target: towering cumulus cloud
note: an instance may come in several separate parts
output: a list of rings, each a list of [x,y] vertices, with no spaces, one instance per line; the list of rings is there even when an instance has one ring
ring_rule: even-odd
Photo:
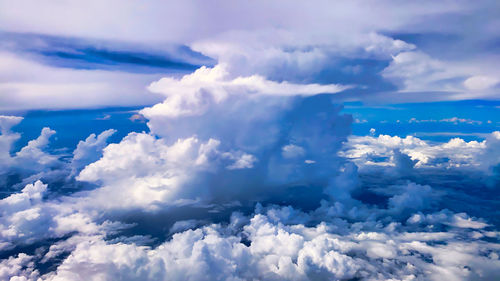
[[[391,1],[239,1],[120,1],[50,2],[0,0],[1,37],[0,51],[0,109],[0,280],[235,280],[499,280],[500,272],[500,125],[498,99],[499,71],[494,46],[498,46],[498,6],[494,1],[412,2]],[[426,102],[488,98],[488,102],[470,101],[470,112],[488,107],[483,119],[451,107],[440,112],[428,110]],[[342,102],[360,110],[352,115],[345,113]],[[363,102],[372,104],[372,112],[363,115]],[[390,111],[395,123],[388,122],[381,109]],[[403,112],[416,115],[403,123]]]
[[[279,83],[264,80],[258,76],[227,81],[220,75],[218,67],[211,69],[203,68],[178,80],[166,78],[152,84],[150,88],[168,95],[164,102],[141,111],[146,117],[152,133],[132,133],[117,144],[112,144],[105,148],[101,159],[84,168],[77,180],[102,183],[106,186],[91,193],[101,199],[105,207],[115,205],[106,200],[111,193],[124,198],[115,202],[118,208],[137,206],[148,209],[155,208],[157,204],[168,205],[198,201],[207,204],[266,198],[269,194],[286,192],[287,187],[297,185],[324,184],[337,173],[342,161],[335,155],[350,132],[351,117],[339,114],[340,108],[332,104],[328,95],[308,99],[300,96],[338,91],[340,87],[333,85],[296,85],[285,82]],[[282,153],[291,147],[300,150],[300,154]]]
[[[57,182],[56,176],[45,176],[48,185],[38,181],[1,200],[2,212],[1,246],[8,255],[2,262],[0,272],[4,279],[51,280],[263,280],[388,280],[439,280],[444,277],[454,280],[493,280],[497,275],[500,264],[497,241],[499,234],[489,220],[466,214],[468,206],[443,208],[441,197],[460,198],[460,194],[447,194],[448,190],[410,181],[418,169],[459,169],[472,166],[488,176],[497,163],[481,155],[494,155],[498,150],[496,132],[482,142],[466,142],[456,139],[444,144],[433,146],[420,139],[383,136],[349,137],[352,116],[340,114],[340,107],[333,104],[327,91],[338,91],[337,86],[297,85],[286,82],[267,82],[259,77],[228,80],[224,77],[206,78],[214,69],[203,68],[180,79],[164,78],[149,87],[166,95],[164,102],[142,110],[151,132],[130,133],[119,142],[106,145],[106,141],[115,131],[109,130],[80,142],[69,160],[43,151],[55,131],[44,127],[40,136],[12,156],[6,151],[4,161],[27,163],[42,176],[55,169],[64,172],[66,182],[74,176],[77,182],[91,184],[84,190],[67,194],[49,187]],[[20,118],[4,116],[1,135],[9,142],[17,137],[9,128],[20,122]],[[371,158],[386,156],[388,163],[379,162],[379,167],[395,167],[394,172],[367,169]],[[368,178],[386,173],[389,180]],[[463,155],[457,155],[453,149],[464,146]],[[444,157],[450,161],[437,163],[434,159]],[[234,82],[255,79],[263,83]],[[36,247],[36,251],[25,251],[26,247]]]

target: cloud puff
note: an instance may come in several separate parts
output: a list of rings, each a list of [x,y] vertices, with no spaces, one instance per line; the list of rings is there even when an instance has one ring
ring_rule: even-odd
[[[29,141],[27,145],[20,150],[20,151],[16,153],[16,158],[20,161],[25,161],[39,164],[41,166],[50,166],[51,162],[57,161],[57,158],[54,156],[44,152],[43,150],[48,146],[49,142],[49,138],[57,132],[47,127],[42,129],[40,136],[37,139]]]
[[[422,52],[414,51],[416,52],[403,52],[393,57],[393,59],[389,65],[382,71],[382,76],[400,85],[402,91],[457,91],[458,89],[453,87],[453,84],[446,85],[446,81],[459,75],[451,70],[446,68],[446,64],[438,60],[432,58],[428,55]]]
[[[498,78],[486,76],[474,76],[465,80],[464,83],[465,87],[471,90],[484,90],[492,87],[499,83],[500,81]]]
[[[97,139],[95,134],[91,134],[85,141],[80,141],[77,146],[73,153],[73,157],[71,161],[72,174],[74,175],[82,169],[87,165],[96,161],[97,161],[102,154],[102,150],[107,146],[107,139],[117,131],[113,129],[108,130],[104,131],[97,136]]]
[[[27,209],[31,205],[40,203],[43,195],[47,189],[47,185],[44,185],[40,180],[32,184],[27,185],[21,192],[17,194],[13,194],[8,197],[4,198],[1,202],[3,206],[3,211],[7,213],[10,212],[16,212],[20,210]]]
[[[40,136],[35,139],[29,141],[27,145],[23,147],[18,151],[13,153],[12,151],[14,143],[20,138],[20,134],[9,130],[24,119],[22,117],[12,116],[0,116],[0,143],[3,144],[0,149],[0,182],[4,185],[9,177],[20,178],[24,184],[32,182],[42,178],[46,181],[72,181],[74,176],[87,165],[99,159],[102,155],[102,150],[107,144],[108,138],[116,131],[112,129],[104,131],[97,136],[93,133],[85,140],[79,142],[73,153],[72,157],[67,157],[59,152],[55,152],[50,149],[50,141],[52,137],[57,132],[45,126],[41,131]]]
[[[16,133],[10,131],[11,128],[21,122],[23,118],[21,117],[0,115],[0,133],[1,131],[0,140],[0,167],[4,167],[11,164],[11,157],[10,153],[11,153],[12,144],[20,138],[20,134]]]
[[[432,195],[432,190],[430,186],[422,186],[412,183],[404,186],[404,192],[400,194],[395,195],[388,200],[389,207],[399,212],[403,211],[412,210],[420,210],[428,208],[431,201],[430,199]]]
[[[34,264],[31,257],[25,254],[20,254],[16,257],[10,257],[1,261],[0,264],[0,277],[4,280],[19,281],[32,280],[36,280],[39,274],[37,270],[34,269]]]
[[[203,67],[188,75],[183,76],[180,80],[173,78],[163,78],[158,81],[151,84],[148,89],[155,93],[160,93],[167,96],[166,100],[162,103],[157,104],[150,108],[143,109],[140,113],[149,118],[159,115],[173,118],[194,115],[200,115],[207,111],[212,104],[219,104],[231,98],[250,99],[254,96],[266,95],[273,96],[279,96],[314,95],[322,93],[337,93],[349,87],[340,85],[296,84],[285,82],[278,82],[267,80],[263,76],[256,75],[245,77],[230,78],[225,65],[220,64],[212,68]]]
[[[59,239],[67,235],[74,234],[78,234],[86,236],[112,234],[114,230],[121,229],[128,227],[127,225],[117,222],[111,222],[108,220],[100,220],[98,215],[86,212],[81,212],[75,202],[74,198],[61,196],[54,200],[48,199],[50,193],[48,189],[48,185],[40,181],[36,181],[35,183],[26,185],[20,192],[14,193],[0,200],[1,213],[0,222],[0,248],[4,251],[18,251],[16,247],[26,247],[26,245],[37,245],[36,243],[50,239]],[[70,247],[74,244],[69,240]]]
[[[2,222],[0,228],[1,244],[2,248],[8,248],[13,247],[20,241],[24,240],[30,243],[30,239],[40,239],[45,236],[48,231],[49,225],[46,224],[51,220],[49,212],[40,208],[43,197],[47,190],[47,186],[40,181],[38,181],[33,184],[26,185],[20,193],[16,193],[0,200],[0,204],[2,211]]]
[[[172,239],[152,248],[133,244],[109,243],[96,236],[80,240],[72,252],[55,271],[42,276],[42,280],[75,280],[83,278],[91,279],[96,278],[138,280],[243,280],[251,279],[270,280],[315,280],[360,278],[369,280],[388,279],[417,279],[439,280],[443,275],[455,280],[489,280],[497,274],[499,261],[495,244],[483,241],[477,237],[461,237],[460,226],[451,232],[423,232],[411,230],[413,223],[407,226],[390,224],[386,225],[372,225],[368,222],[361,223],[362,230],[353,225],[325,222],[312,226],[305,226],[307,217],[300,223],[287,223],[287,217],[279,218],[271,215],[284,209],[269,208],[263,212],[252,215],[247,222],[235,229],[233,224],[225,225],[214,224],[174,234]],[[30,273],[28,268],[22,273]]]
[[[196,200],[210,196],[213,188],[225,188],[209,185],[203,186],[204,182],[209,175],[220,173],[221,169],[227,171],[245,169],[251,169],[256,160],[254,156],[240,151],[219,151],[220,141],[213,139],[203,142],[196,138],[180,139],[170,146],[163,140],[146,133],[131,133],[118,144],[111,144],[105,148],[101,159],[85,167],[76,178],[81,181],[101,182],[104,186],[92,192],[91,196],[95,199],[89,204],[99,204],[101,208],[130,208],[135,206],[147,209],[154,209],[161,205],[179,204],[182,200]],[[106,199],[112,194],[116,199],[114,204]]]
[[[433,119],[427,119],[421,120],[414,118],[412,118],[407,122],[412,123],[429,123],[443,122],[456,124],[460,123],[464,123],[474,125],[480,125],[484,122],[470,119],[466,118],[452,117],[450,118],[444,118],[439,120]]]
[[[5,135],[9,133],[11,128],[21,122],[23,118],[22,117],[14,116],[10,116],[0,115],[0,128],[2,135]]]
[[[0,150],[0,177],[0,181],[3,185],[10,175],[18,175],[22,178],[33,175],[38,173],[50,171],[52,169],[60,166],[59,156],[53,155],[47,151],[50,139],[56,132],[47,127],[43,128],[39,137],[36,139],[29,141],[27,145],[23,147],[12,156],[11,151],[15,142],[20,138],[20,134],[16,133],[10,131],[10,127],[20,122],[22,119],[21,117],[7,116],[1,116],[2,123],[2,133],[0,136],[0,143],[4,144]]]
[[[409,166],[411,161],[415,166],[415,168],[458,168],[463,167],[479,169],[483,171],[487,171],[498,164],[497,152],[499,151],[498,141],[499,132],[493,132],[483,141],[471,141],[467,142],[459,138],[454,138],[445,143],[436,143],[428,142],[412,136],[408,136],[401,138],[397,136],[381,135],[376,137],[368,136],[357,137],[353,135],[346,144],[345,149],[341,154],[352,159],[359,167],[380,166],[392,166],[403,167],[397,152],[407,154],[411,159],[405,160]]]
[[[359,58],[365,59],[369,58],[386,59],[401,52],[415,49],[414,45],[371,31],[364,30],[359,33],[344,34],[344,30],[329,30],[321,36],[315,36],[310,32],[305,33],[292,29],[267,28],[262,30],[233,30],[225,32],[216,37],[202,39],[191,44],[192,48],[218,60],[219,64],[224,64],[229,72],[233,77],[259,74],[269,79],[282,80],[310,80],[312,76],[320,74],[322,70],[344,66],[336,60],[340,57],[348,59]],[[333,33],[331,37],[326,36],[329,31]],[[333,77],[328,77],[333,81],[338,80]]]
[[[283,157],[288,158],[302,157],[305,153],[304,149],[301,147],[296,145],[290,144],[282,147],[282,153]]]

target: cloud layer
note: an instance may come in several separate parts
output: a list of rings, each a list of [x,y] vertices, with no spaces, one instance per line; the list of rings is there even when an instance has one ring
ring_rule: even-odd
[[[218,119],[224,125],[231,121],[248,127],[279,128],[279,134],[256,130],[251,137],[240,131],[213,128],[204,134],[171,140],[171,130],[154,133],[131,133],[118,143],[105,144],[115,130],[108,130],[81,141],[68,160],[47,150],[54,130],[43,128],[41,135],[12,156],[8,153],[5,160],[34,168],[31,172],[25,172],[23,183],[40,177],[49,184],[37,181],[2,199],[1,245],[6,257],[0,264],[0,273],[3,279],[40,280],[124,279],[129,280],[307,280],[350,279],[440,280],[443,276],[455,280],[493,280],[498,273],[499,260],[498,233],[494,219],[475,217],[467,213],[475,204],[464,200],[456,210],[445,209],[442,200],[460,198],[462,193],[405,180],[416,169],[435,169],[440,174],[443,170],[473,168],[489,177],[497,164],[493,159],[498,150],[497,131],[481,142],[467,142],[457,139],[441,144],[433,144],[414,137],[403,138],[387,136],[348,137],[352,118],[341,114],[326,95],[299,97],[280,96],[269,104],[266,99],[248,100],[237,99],[249,110]],[[204,124],[216,114],[210,108],[193,116],[153,116],[148,122],[171,127],[186,118],[193,124]],[[367,180],[367,176],[380,174],[377,170],[371,171],[366,157],[385,158],[387,163],[379,166],[389,167],[387,179]],[[65,193],[55,187],[63,177],[67,182],[74,177],[76,181],[93,183],[86,189]],[[17,135],[10,128],[22,120],[11,116],[2,116],[2,139],[10,140]],[[263,118],[246,118],[248,114],[254,117],[252,103],[274,108],[275,112]],[[227,99],[225,107],[230,108],[239,104]],[[349,157],[361,168],[343,158],[338,155]],[[483,202],[494,208],[496,200]],[[26,251],[26,246],[33,246],[37,251]],[[7,172],[17,171],[12,164]]]
[[[352,115],[344,114],[336,101],[374,99],[383,104],[393,102],[393,97],[406,101],[433,99],[497,98],[498,83],[497,55],[493,52],[498,36],[498,10],[494,1],[410,2],[320,1],[305,4],[299,1],[256,1],[251,4],[227,2],[181,1],[136,3],[132,1],[43,3],[22,0],[10,3],[0,0],[0,25],[10,39],[0,45],[0,111],[135,105],[146,107],[130,114],[130,121],[147,121],[148,132],[119,132],[126,136],[112,144],[114,128],[92,133],[72,148],[55,149],[51,144],[58,132],[46,126],[38,136],[16,150],[22,132],[15,131],[23,117],[0,115],[0,186],[4,187],[0,202],[0,280],[461,280],[493,280],[500,275],[500,227],[498,204],[500,132],[491,130],[484,140],[467,141],[457,137],[441,144],[411,136],[376,135],[374,128],[368,136],[351,136]],[[410,119],[411,123],[483,124],[470,118]],[[175,72],[163,65],[170,60],[191,66]],[[456,22],[471,22],[469,29]]]
[[[225,1],[218,1],[216,9],[202,1],[153,1],[141,7],[132,2],[123,3],[88,1],[83,5],[79,3],[41,3],[28,0],[14,3],[2,1],[0,20],[6,40],[0,47],[2,60],[6,62],[4,69],[0,69],[0,92],[3,109],[72,108],[141,104],[150,105],[159,101],[157,96],[144,90],[145,85],[159,79],[160,75],[138,73],[140,68],[155,68],[158,73],[184,72],[200,65],[211,66],[218,63],[223,66],[228,82],[239,77],[233,84],[254,82],[256,87],[287,87],[290,91],[294,84],[310,83],[349,85],[356,80],[356,87],[348,99],[365,99],[368,92],[378,92],[378,99],[391,101],[390,94],[399,93],[398,97],[405,101],[430,99],[414,93],[433,93],[433,99],[443,100],[473,98],[494,98],[498,89],[499,74],[495,62],[499,60],[493,49],[498,35],[498,13],[494,1],[480,1],[472,5],[466,1],[436,3],[428,0],[418,4],[395,1],[382,1],[376,5],[357,1],[318,1],[313,5],[305,5],[297,1],[280,1],[273,3],[258,1],[250,5],[241,3],[235,5]],[[310,86],[300,85],[303,93],[317,92],[320,85]],[[458,28],[457,21],[470,23],[468,28]],[[335,88],[321,88],[321,92],[337,92]],[[207,72],[209,68],[201,68],[198,73]],[[115,16],[108,17],[111,10]]]

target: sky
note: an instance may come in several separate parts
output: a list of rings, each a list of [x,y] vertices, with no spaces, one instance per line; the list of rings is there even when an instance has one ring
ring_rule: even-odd
[[[283,1],[134,1],[66,1],[0,0],[0,280],[483,280],[500,280],[500,2],[496,1]]]

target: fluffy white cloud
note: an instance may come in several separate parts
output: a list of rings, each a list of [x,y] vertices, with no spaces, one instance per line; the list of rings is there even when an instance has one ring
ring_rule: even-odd
[[[289,83],[285,81],[280,83],[268,80],[261,76],[257,75],[246,77],[239,77],[231,79],[225,65],[220,64],[212,68],[202,67],[194,72],[179,79],[167,77],[151,84],[148,89],[155,93],[160,93],[166,96],[166,100],[162,103],[157,104],[150,108],[143,109],[140,113],[149,118],[156,116],[165,116],[173,118],[194,115],[200,115],[207,111],[214,104],[219,104],[231,98],[236,99],[252,99],[252,96],[258,96],[262,95],[277,96],[313,95],[323,93],[337,93],[349,87],[340,85],[298,84]]]
[[[227,188],[223,186],[219,187],[204,184],[204,180],[210,175],[219,173],[223,170],[230,170],[251,169],[256,159],[252,155],[239,151],[220,151],[220,141],[213,139],[203,142],[196,138],[180,139],[170,146],[162,139],[158,139],[153,135],[142,133],[131,133],[118,144],[111,144],[104,149],[103,157],[97,161],[86,166],[76,178],[80,181],[101,182],[105,186],[95,190],[89,195],[94,198],[89,204],[95,204],[103,208],[124,208],[139,207],[147,209],[154,209],[161,205],[174,205],[189,200],[205,199],[210,196],[213,188]],[[115,198],[114,202],[108,202],[109,195]]]
[[[482,167],[489,170],[493,169],[500,163],[499,158],[500,160],[500,131],[496,131],[487,136],[485,141],[486,147],[481,153],[479,157],[479,162]]]
[[[0,132],[4,135],[9,133],[11,128],[21,122],[23,118],[22,117],[14,116],[10,116],[0,115]]]
[[[0,115],[0,133],[1,131],[0,140],[0,167],[4,168],[3,167],[11,164],[11,158],[10,151],[14,142],[20,138],[20,134],[11,132],[11,128],[21,122],[23,118],[15,116],[8,116]]]
[[[73,157],[71,161],[72,170],[72,174],[76,176],[76,172],[81,170],[87,165],[96,161],[102,156],[102,150],[106,147],[108,138],[116,132],[113,128],[108,130],[104,131],[97,136],[94,134],[89,135],[85,141],[80,141],[77,146],[73,153]]]
[[[112,222],[100,219],[98,214],[80,211],[74,198],[64,197],[60,197],[55,200],[50,200],[46,198],[49,193],[47,184],[43,184],[40,180],[34,183],[26,185],[20,192],[14,193],[7,197],[0,200],[0,249],[5,250],[11,250],[21,246],[32,245],[47,239],[60,238],[70,234],[79,234],[87,237],[93,235],[104,236],[112,233],[116,230],[129,227],[128,225],[117,222]],[[76,242],[70,240],[67,244],[71,247],[80,240],[76,239]]]
[[[409,184],[404,186],[404,192],[400,194],[395,195],[388,200],[389,207],[399,212],[410,210],[420,210],[428,208],[431,202],[432,190],[430,186],[426,185],[424,186],[418,185],[414,183]]]
[[[266,208],[262,213],[253,215],[236,229],[235,224],[223,225],[214,224],[174,234],[172,238],[156,247],[138,246],[132,243],[110,243],[97,236],[81,237],[75,241],[75,246],[68,257],[58,266],[56,271],[41,276],[41,280],[121,279],[130,280],[244,280],[252,279],[267,280],[315,280],[360,278],[368,280],[439,280],[444,275],[453,280],[489,280],[497,274],[500,263],[497,245],[480,239],[481,235],[472,237],[461,236],[462,226],[452,226],[451,232],[416,231],[411,229],[416,223],[410,223],[406,226],[394,224],[373,224],[368,221],[356,225],[330,221],[310,226],[303,225],[309,220],[307,215],[290,207],[282,208]],[[9,273],[26,275],[32,271],[29,266],[23,271],[19,267]],[[440,218],[432,222],[419,222],[430,227],[446,221]],[[302,216],[301,223],[286,223],[295,215]],[[289,216],[277,217],[272,214],[288,212]],[[29,257],[23,257],[29,262]]]
[[[27,185],[21,192],[22,193],[13,194],[1,200],[1,203],[3,207],[4,216],[9,213],[15,212],[29,208],[32,205],[40,203],[43,195],[47,189],[47,185],[44,185],[40,180],[32,184]]]
[[[20,161],[24,161],[38,164],[43,167],[46,166],[50,166],[53,162],[57,161],[58,158],[43,151],[48,146],[50,137],[54,135],[56,132],[47,127],[42,129],[40,136],[37,139],[29,141],[27,145],[20,150],[20,151],[16,153],[16,158]]]
[[[47,189],[47,185],[44,185],[40,180],[33,184],[29,184],[19,193],[13,194],[1,200],[0,204],[2,212],[0,231],[1,243],[1,248],[9,248],[15,246],[15,242],[21,240],[29,240],[34,238],[39,239],[46,235],[49,226],[45,224],[50,220],[50,214],[40,208],[43,196]]]
[[[19,281],[36,280],[39,274],[34,268],[34,264],[31,257],[25,254],[20,254],[16,257],[10,257],[1,261],[0,264],[0,277],[2,280]]]
[[[465,213],[459,213],[455,214],[447,210],[442,210],[442,211],[425,215],[419,212],[415,214],[408,218],[407,222],[411,224],[442,224],[450,226],[459,228],[474,229],[483,229],[490,225],[481,220],[476,218],[472,218]],[[496,234],[491,235],[486,232],[482,235],[477,236],[480,237],[486,236],[489,237],[494,237],[498,235]]]
[[[294,96],[302,86],[306,94],[315,94],[318,88],[335,86],[305,85],[291,85],[286,83],[264,82],[265,86],[254,85],[239,78],[228,81],[211,76],[222,69],[212,69],[204,68],[179,80],[170,79],[160,88],[165,89],[167,97],[166,102],[141,111],[149,120],[150,134],[131,133],[118,144],[112,144],[105,148],[101,159],[85,167],[77,178],[78,180],[101,183],[105,186],[90,192],[93,199],[88,203],[105,207],[122,209],[133,208],[157,209],[161,205],[177,205],[189,202],[216,202],[269,197],[266,190],[273,188],[275,194],[285,192],[287,188],[300,183],[307,185],[314,183],[323,184],[338,174],[338,167],[343,163],[336,154],[350,131],[351,116],[339,114],[340,108],[333,105],[327,95],[308,97]],[[292,157],[283,144],[292,143],[301,149],[300,157]],[[172,111],[171,99],[180,101],[181,111],[176,108]],[[210,103],[199,105],[204,98],[209,97]],[[109,203],[109,196],[116,197],[115,201]]]
[[[484,90],[492,87],[499,83],[500,81],[498,78],[487,76],[474,76],[465,80],[464,83],[465,87],[471,90]]]
[[[223,33],[219,36],[194,42],[191,46],[193,49],[216,59],[225,66],[232,77],[243,76],[250,76],[256,73],[272,79],[284,80],[291,79],[303,80],[311,77],[323,70],[335,66],[335,58],[339,57],[354,58],[372,58],[387,59],[400,52],[415,49],[414,45],[379,34],[373,31],[361,30],[356,33],[344,34],[345,30],[325,31],[322,36],[308,32],[304,34],[296,30],[270,28],[263,30],[233,30]],[[329,32],[333,33],[331,37],[326,36]]]
[[[454,138],[445,143],[436,143],[428,142],[412,136],[408,136],[401,138],[397,136],[381,135],[376,137],[370,136],[351,136],[345,146],[345,150],[340,154],[352,159],[359,167],[382,166],[394,166],[401,167],[402,163],[398,159],[398,153],[404,153],[410,157],[408,164],[414,163],[415,168],[458,168],[463,167],[481,169],[479,170],[487,171],[498,164],[498,154],[500,150],[499,142],[500,136],[499,132],[493,132],[483,141],[471,141],[467,142],[459,138]]]
[[[19,175],[23,178],[40,173],[47,172],[56,167],[60,167],[62,163],[59,160],[59,156],[53,155],[47,151],[50,139],[56,132],[47,127],[43,128],[39,137],[36,139],[29,141],[27,145],[22,148],[13,155],[11,155],[11,151],[15,142],[20,138],[20,134],[9,131],[10,126],[17,124],[23,119],[21,117],[5,116],[1,116],[2,123],[2,133],[0,136],[0,142],[2,146],[0,150],[0,181],[2,184],[10,174]],[[27,181],[34,181],[30,179]]]
[[[403,91],[457,91],[458,89],[451,83],[446,86],[446,81],[459,75],[456,72],[446,68],[446,64],[438,60],[432,58],[428,55],[422,52],[414,51],[416,52],[404,52],[394,56],[389,66],[382,71],[382,76],[396,83],[401,83],[401,87]]]
[[[107,139],[116,131],[112,129],[104,131],[96,137],[95,134],[91,134],[85,141],[80,141],[73,153],[73,158],[68,158],[59,152],[53,152],[50,148],[50,141],[52,137],[57,132],[45,126],[41,131],[40,136],[35,139],[29,141],[27,145],[23,147],[17,152],[13,152],[14,143],[20,138],[20,134],[9,129],[22,121],[23,117],[9,116],[0,116],[0,144],[2,144],[0,151],[0,183],[5,184],[9,176],[19,177],[22,181],[11,187],[14,189],[18,189],[27,184],[35,181],[41,179],[45,181],[72,181],[74,176],[87,165],[99,159],[102,155],[102,150],[107,144]]]
[[[291,158],[300,157],[304,156],[305,152],[303,148],[299,146],[291,144],[290,144],[282,147],[282,153],[283,157],[287,158]]]

